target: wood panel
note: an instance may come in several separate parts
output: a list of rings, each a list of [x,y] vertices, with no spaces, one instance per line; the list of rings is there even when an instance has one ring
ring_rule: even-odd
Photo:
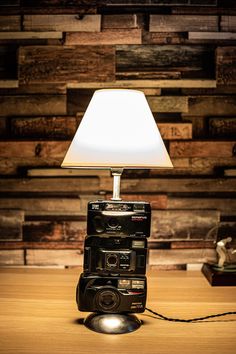
[[[190,41],[194,41],[208,43],[213,41],[219,43],[219,42],[223,43],[229,41],[235,41],[236,39],[236,33],[228,32],[189,32],[188,34],[188,38]]]
[[[212,137],[225,138],[235,138],[236,134],[236,117],[232,118],[224,117],[218,118],[210,118],[209,121],[209,132]]]
[[[235,115],[236,105],[236,98],[234,95],[230,96],[217,95],[219,96],[191,96],[188,101],[189,103],[189,110],[188,114],[190,115],[197,116],[220,116]]]
[[[184,112],[184,113],[188,112],[188,97],[178,96],[158,96],[160,97],[152,96],[148,96],[147,99],[148,102],[153,113],[154,112]]]
[[[184,209],[188,210],[195,209],[211,209],[218,208],[216,209],[220,211],[221,216],[227,215],[231,215],[231,212],[236,211],[236,199],[234,198],[202,198],[198,197],[190,198],[183,198],[185,197],[178,198],[170,197],[169,199],[168,197],[167,208],[170,209]]]
[[[42,115],[53,115],[55,114],[62,115],[66,114],[66,96],[64,95],[19,95],[17,96],[0,96],[0,116],[16,116],[37,115],[35,116]]]
[[[199,157],[231,157],[235,155],[234,150],[236,143],[236,141],[232,142],[225,141],[220,142],[208,141],[187,141],[183,142],[170,142],[170,156],[177,157],[192,157],[190,158]]]
[[[17,265],[24,265],[24,251],[22,250],[0,250],[0,265],[6,266]]]
[[[192,137],[192,124],[190,123],[157,123],[158,127],[160,131],[161,135],[164,140],[174,140],[191,139]]]
[[[236,47],[218,47],[216,50],[216,76],[218,84],[231,85],[235,85],[236,83]]]
[[[35,32],[30,31],[28,32],[4,32],[0,33],[0,40],[16,40],[41,39],[62,39],[63,35],[63,33],[61,32],[39,32],[33,31]]]
[[[113,46],[31,46],[26,47],[21,47],[19,50],[19,79],[21,83],[53,83],[68,82],[93,81],[95,76],[97,81],[113,81],[115,78],[115,52]]]
[[[75,14],[73,15],[49,15],[43,14],[45,15],[24,15],[23,23],[23,27],[25,31],[68,31],[68,32],[73,31],[78,32],[76,31],[96,32],[100,31],[101,27],[101,15],[88,15],[80,17],[80,16]]]
[[[105,31],[97,33],[78,32],[70,33],[66,33],[66,37],[65,42],[66,45],[110,45],[133,44],[142,44],[141,29],[118,29],[115,31],[105,30]]]
[[[218,31],[218,16],[212,16],[190,15],[158,15],[150,15],[150,19],[149,30],[151,32],[170,32],[203,31],[210,31],[208,32]]]
[[[221,31],[230,32],[235,32],[236,30],[236,16],[232,16],[228,15],[227,16],[223,15],[222,17],[221,15],[220,27]]]
[[[217,235],[210,231],[219,223],[220,219],[220,212],[216,210],[198,210],[160,210],[152,212],[152,216],[151,239],[169,239],[173,240],[178,239],[190,239],[188,240],[196,239],[200,239],[204,240],[206,238],[209,240],[214,238]]]
[[[150,250],[149,257],[149,263],[153,265],[179,264],[184,264],[188,263],[193,264],[208,262],[216,262],[216,254],[214,250],[210,249],[198,249],[200,250],[192,249],[187,250],[180,249],[182,250]]]
[[[21,241],[23,235],[22,231],[22,227],[24,219],[24,211],[22,210],[13,210],[1,209],[0,212],[0,241]]]
[[[114,14],[108,15],[110,14],[104,14],[102,17],[102,21],[101,28],[102,30],[109,29],[117,30],[118,29],[134,29],[138,27],[139,27],[137,14]]]
[[[43,250],[27,249],[26,254],[26,264],[28,265],[49,266],[59,266],[57,265],[66,266],[81,266],[83,263],[83,255],[82,255],[80,250]]]
[[[13,15],[11,16],[0,16],[0,31],[20,31],[21,29],[21,19],[19,15]]]

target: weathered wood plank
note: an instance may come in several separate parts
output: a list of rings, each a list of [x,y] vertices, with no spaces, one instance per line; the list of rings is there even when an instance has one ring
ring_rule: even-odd
[[[22,210],[13,210],[1,209],[0,212],[0,241],[21,241],[23,236],[22,229],[24,218],[24,211]]]
[[[191,210],[195,209],[202,210],[218,208],[216,209],[221,212],[220,213],[221,216],[226,215],[230,215],[231,211],[236,211],[236,199],[232,198],[201,198],[197,197],[191,198],[185,198],[183,197],[179,198],[173,197],[169,197],[167,203],[167,208],[170,209],[182,209]]]
[[[235,169],[233,168],[228,168],[224,169],[224,176],[229,177],[236,177],[236,167]]]
[[[221,15],[220,27],[221,31],[230,32],[235,32],[236,30],[236,16],[223,15],[222,17]]]
[[[53,219],[66,217],[62,215],[74,216],[75,217],[82,214],[85,214],[86,210],[84,203],[84,197],[82,201],[81,198],[75,196],[74,198],[54,198],[50,197],[44,198],[45,197],[39,198],[30,196],[27,198],[2,197],[1,195],[0,202],[0,209],[6,208],[9,209],[20,209],[24,210],[25,216],[37,216],[41,215],[45,220],[49,214],[55,217]],[[83,209],[81,208],[83,204]]]
[[[83,251],[83,242],[80,241],[64,242],[61,241],[57,242],[52,241],[48,242],[49,241],[43,242],[27,242],[23,241],[25,242],[0,242],[0,250],[4,250],[25,249],[41,249],[56,250],[75,249]]]
[[[16,40],[35,39],[62,39],[63,35],[63,33],[61,32],[39,32],[33,31],[35,32],[30,31],[28,32],[4,32],[0,33],[0,40]]]
[[[217,82],[218,84],[231,85],[235,85],[236,83],[236,48],[235,46],[233,47],[218,47],[216,50],[216,74]]]
[[[88,82],[68,83],[67,86],[69,89],[82,88],[80,89],[92,88],[96,89],[103,88],[216,88],[216,80],[198,79],[191,79],[171,80],[162,80],[118,80],[111,82]]]
[[[77,169],[47,168],[37,168],[33,169],[28,169],[27,172],[27,176],[32,177],[63,177],[61,176],[67,177],[76,176],[80,177],[85,176],[83,177],[98,176],[104,176],[108,177],[112,175],[111,174],[110,170],[104,170],[96,169],[98,170],[90,169]]]
[[[220,142],[210,141],[183,141],[179,142],[175,141],[170,143],[170,156],[177,157],[217,157],[230,157],[235,156],[234,151],[236,141],[233,142],[229,141]]]
[[[80,122],[81,118],[77,117],[67,116],[55,116],[53,117],[36,117],[32,118],[28,117],[16,118],[12,118],[10,122],[11,137],[28,138],[54,139],[68,139],[73,137]]]
[[[66,114],[66,95],[24,95],[12,96],[0,96],[0,116],[16,116],[24,115],[22,116],[31,115],[51,115],[55,114],[62,115]]]
[[[215,250],[211,249],[207,249],[190,249],[182,250],[184,249],[176,250],[150,250],[149,255],[149,264],[157,266],[157,265],[186,264],[192,264],[208,262],[217,262]]]
[[[72,82],[93,81],[95,76],[97,81],[113,81],[115,78],[115,51],[113,46],[29,46],[19,48],[19,79],[21,83],[46,83]]]
[[[141,7],[145,6],[153,6],[151,5],[160,6],[166,5],[185,6],[195,6],[199,5],[206,6],[216,6],[217,4],[217,0],[144,0],[140,1],[136,0],[107,0],[106,3],[107,6],[111,6],[118,5],[116,6],[122,5],[120,6],[127,5],[137,5]]]
[[[144,80],[148,79],[152,80],[161,79],[181,79],[181,72],[179,71],[171,71],[173,70],[167,71],[160,70],[152,71],[143,71],[139,70],[141,71],[134,71],[128,72],[126,71],[117,73],[116,75],[116,79],[119,80],[136,80],[136,79],[140,80]]]
[[[20,31],[21,29],[21,19],[19,15],[13,15],[11,16],[0,16],[0,31]]]
[[[19,84],[18,80],[0,80],[0,88],[6,89],[7,88],[11,89],[14,88],[18,88]]]
[[[208,32],[218,31],[218,16],[213,16],[191,15],[158,15],[154,14],[150,16],[149,32],[182,32],[191,31],[210,31]]]
[[[118,45],[116,48],[117,73],[127,71],[138,71],[141,66],[143,71],[147,70],[147,71],[167,68],[171,67],[174,72],[178,69],[185,72],[194,70],[195,71],[209,71],[211,69],[209,65],[213,64],[213,60],[214,54],[213,50],[210,46],[206,47],[206,46],[168,45],[163,46],[161,45]]]
[[[54,195],[60,196],[61,195],[69,195],[81,193],[99,192],[99,182],[98,178],[94,177],[82,178],[75,177],[67,178],[54,178],[50,177],[48,178],[23,178],[16,179],[12,178],[4,179],[0,179],[0,193],[8,193],[10,197],[10,195],[16,193],[27,193],[32,196],[34,192],[35,194],[40,193],[41,196],[46,194],[47,196]]]
[[[232,178],[198,178],[194,177],[190,178],[166,178],[160,177],[158,178],[123,179],[122,178],[121,185],[121,193],[132,193],[136,192],[141,193],[207,193],[213,193],[215,194],[224,192],[229,193],[235,193],[236,187],[236,179]],[[100,190],[105,191],[112,192],[112,180],[104,177],[100,178]],[[0,185],[0,192],[1,190],[1,183]]]
[[[67,91],[66,84],[64,83],[57,84],[57,83],[48,84],[46,83],[42,84],[20,85],[19,87],[19,81],[17,80],[6,80],[12,82],[12,84],[8,83],[13,86],[13,85],[16,87],[8,88],[1,88],[1,82],[5,80],[0,80],[0,95],[16,96],[21,95],[42,94],[55,95],[53,94],[60,95],[66,95]]]
[[[117,29],[116,31],[112,31],[106,30],[102,32],[95,33],[81,32],[66,33],[65,44],[68,45],[110,45],[133,44],[141,44],[142,42],[141,29]]]
[[[218,231],[216,229],[214,234],[214,232],[211,230],[216,227],[220,220],[220,212],[216,210],[158,210],[152,212],[151,239],[172,239],[170,240],[179,239],[188,239],[190,240],[195,239],[199,240],[200,239],[205,240],[205,238],[214,240]]]
[[[226,96],[220,95],[218,96],[197,96],[193,97],[193,96],[189,97],[188,104],[189,102],[189,110],[188,115],[199,116],[225,116],[230,115],[234,116],[235,115],[236,107],[236,97],[232,95],[233,96]]]
[[[224,138],[228,137],[229,138],[235,138],[236,134],[236,117],[232,118],[226,117],[222,117],[220,118],[210,118],[209,121],[209,130],[210,136],[214,137],[218,137]]]
[[[231,40],[235,41],[236,39],[236,33],[230,32],[189,32],[188,35],[188,39],[191,41],[197,41],[207,43],[214,41],[214,42],[225,41],[231,41]]]
[[[28,221],[24,223],[23,229],[24,241],[31,242],[56,242],[63,241],[61,242],[74,241],[83,241],[86,235],[86,222],[78,221],[66,221],[60,220],[62,221]]]
[[[188,32],[151,32],[143,30],[142,35],[142,44],[146,44],[152,45],[156,44],[163,45],[163,44],[168,45],[185,44],[189,44],[187,33]]]
[[[157,123],[161,135],[164,140],[174,140],[191,139],[192,137],[192,124],[190,123]]]
[[[110,14],[103,14],[102,17],[101,30],[108,29],[131,29],[138,28],[138,18],[137,14],[114,14],[108,15]]]
[[[188,97],[180,96],[158,96],[160,97],[152,96],[148,96],[147,99],[148,102],[153,113],[154,112],[188,112]]]
[[[9,265],[7,266],[16,265],[24,265],[24,251],[22,250],[0,250],[0,265],[5,265],[3,266]]]
[[[45,14],[43,15],[24,15],[23,23],[23,27],[25,31],[68,31],[66,32],[74,31],[99,32],[101,28],[101,15],[86,15],[82,17],[78,15],[49,15]]]
[[[41,250],[27,249],[26,252],[26,265],[57,266],[82,266],[83,262],[83,255],[80,250]],[[3,252],[5,251],[0,251]]]

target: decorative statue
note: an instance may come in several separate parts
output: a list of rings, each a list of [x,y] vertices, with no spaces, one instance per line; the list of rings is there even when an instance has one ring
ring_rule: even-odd
[[[221,239],[221,240],[217,242],[216,252],[218,253],[218,267],[220,268],[224,268],[225,260],[226,262],[227,253],[226,244],[232,241],[232,237],[226,237],[228,238]],[[236,253],[236,250],[233,250],[231,254]]]

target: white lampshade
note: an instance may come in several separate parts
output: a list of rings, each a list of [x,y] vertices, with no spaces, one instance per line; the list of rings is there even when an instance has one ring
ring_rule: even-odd
[[[71,168],[168,168],[173,167],[151,111],[144,95],[142,91],[126,89],[104,89],[95,91],[82,120],[68,150],[61,166]]]

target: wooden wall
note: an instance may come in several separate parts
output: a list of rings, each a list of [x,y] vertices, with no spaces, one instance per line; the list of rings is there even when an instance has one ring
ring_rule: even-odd
[[[149,243],[149,265],[166,269],[186,269],[186,265],[199,263],[216,258],[214,241],[216,237],[236,236],[236,32],[236,5],[234,1],[200,0],[145,1],[123,0],[98,1],[26,0],[2,0],[0,6],[0,227],[0,264],[5,265],[75,266],[82,263],[83,241],[85,234],[87,201],[99,198],[110,198],[112,190],[112,180],[109,171],[95,171],[63,170],[59,167],[95,88],[135,88],[144,90],[174,165],[174,170],[126,170],[122,178],[122,198],[130,200],[138,199],[150,201],[152,206],[152,233]]]

